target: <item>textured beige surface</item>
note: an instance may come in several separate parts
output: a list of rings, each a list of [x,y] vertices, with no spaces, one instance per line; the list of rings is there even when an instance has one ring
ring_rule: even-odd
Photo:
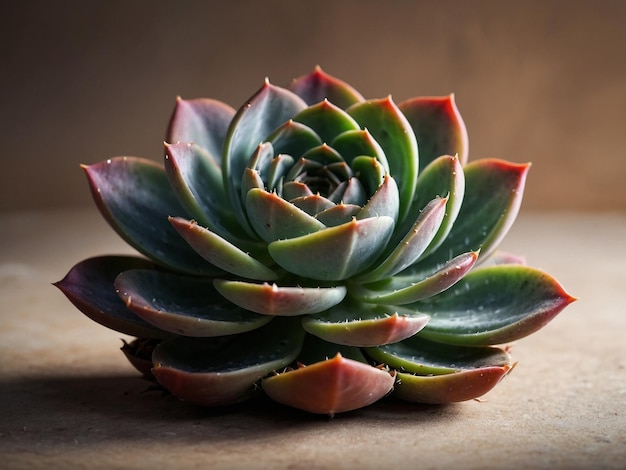
[[[50,283],[61,278],[74,262],[95,254],[129,252],[93,210],[86,212],[38,212],[3,215],[3,239],[0,251],[0,467],[9,468],[349,468],[592,468],[623,468],[626,463],[626,368],[624,337],[626,318],[624,287],[626,283],[626,215],[522,214],[504,246],[525,255],[530,263],[553,273],[578,300],[543,330],[513,346],[513,354],[520,364],[508,378],[480,401],[474,401],[446,407],[416,406],[394,402],[381,403],[367,409],[329,418],[306,415],[262,400],[227,410],[213,411],[191,407],[152,390],[133,371],[118,351],[120,335],[96,325],[72,307]]]

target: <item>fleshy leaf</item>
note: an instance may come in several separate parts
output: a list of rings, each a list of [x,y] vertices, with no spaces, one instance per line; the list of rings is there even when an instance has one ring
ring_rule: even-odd
[[[486,257],[494,251],[513,223],[519,211],[529,164],[517,164],[495,159],[481,159],[468,164],[464,167],[465,181],[465,193],[460,211],[448,236],[436,250],[411,268],[415,272],[432,270],[435,266],[440,266],[452,257],[471,250],[480,250],[481,257]]]
[[[356,215],[356,219],[363,219],[372,217],[385,216],[391,217],[393,220],[397,220],[399,208],[399,198],[397,185],[393,177],[386,175],[382,183],[377,190],[369,200]]]
[[[253,189],[248,192],[246,200],[246,208],[250,222],[256,233],[264,240],[269,243],[279,239],[289,239],[316,232],[325,228],[324,224],[293,204],[286,201],[273,193],[258,189]]]
[[[417,139],[420,155],[420,171],[441,155],[457,155],[462,165],[466,165],[468,154],[468,136],[466,127],[456,105],[453,94],[443,97],[420,97],[410,99],[399,104],[400,109],[410,124]]]
[[[538,269],[517,265],[503,265],[477,269],[469,273],[455,286],[436,296],[413,305],[418,310],[431,316],[430,323],[419,334],[433,341],[463,345],[489,345],[510,342],[524,337],[542,328],[564,308],[574,300],[553,277]]]
[[[390,174],[394,176],[399,187],[400,201],[399,220],[403,220],[408,210],[414,194],[418,168],[418,148],[416,140],[409,123],[393,101],[389,97],[381,100],[369,100],[352,106],[346,111],[356,119],[363,128],[367,128],[375,139],[379,143],[388,159]]]
[[[363,156],[369,156],[374,158],[380,162],[386,172],[389,172],[389,166],[387,158],[381,146],[373,137],[367,129],[354,131],[347,131],[339,135],[331,142],[331,146],[341,154],[345,161],[350,164],[356,157]]]
[[[374,346],[397,342],[414,335],[424,327],[428,321],[428,316],[420,314],[410,310],[395,306],[387,306],[366,304],[347,300],[324,312],[305,317],[302,322],[304,328],[310,333],[332,343],[361,347]]]
[[[493,347],[473,347],[446,345],[424,339],[420,333],[412,337],[396,343],[365,349],[366,355],[378,363],[383,363],[396,370],[418,375],[439,375],[450,374],[466,370],[480,369],[490,367],[503,367],[512,365],[509,354],[504,350]]]
[[[301,97],[308,105],[312,105],[327,99],[334,104],[344,109],[355,103],[363,101],[362,95],[349,84],[326,73],[318,66],[317,66],[313,72],[307,75],[298,78],[294,80],[289,89]]]
[[[406,268],[415,262],[421,255],[430,243],[437,232],[444,217],[447,199],[438,198],[432,201],[426,206],[413,225],[412,229],[396,244],[390,243],[392,251],[386,255],[386,259],[377,264],[376,268],[368,273],[359,277],[359,281],[364,283],[376,281],[393,276]]]
[[[238,281],[232,281],[221,279],[215,279],[214,284],[217,290],[227,299],[245,309],[265,315],[286,316],[294,316],[321,312],[341,302],[347,293],[345,286],[327,287],[288,287],[265,283],[261,284]]]
[[[238,335],[212,338],[198,338],[178,337],[161,343],[155,350],[153,354],[154,367],[153,372],[158,382],[176,396],[187,402],[205,406],[221,406],[240,402],[250,398],[257,389],[256,382],[272,371],[285,367],[295,359],[301,348],[303,336],[301,328],[295,328],[291,319],[275,319],[267,325],[256,330]]]
[[[186,336],[201,337],[208,337],[237,334],[253,330],[262,326],[270,321],[272,317],[261,315],[239,308],[226,300],[215,290],[212,279],[188,276],[151,270],[133,269],[122,273],[115,279],[115,286],[120,297],[129,309],[148,322],[163,330]]]
[[[389,393],[393,387],[394,381],[394,376],[388,372],[351,359],[347,359],[338,354],[334,358],[269,377],[262,381],[262,388],[272,399],[280,403],[313,413],[324,414],[332,416],[336,413],[349,411],[363,407],[373,403]]]
[[[359,156],[354,159],[351,166],[354,174],[356,174],[359,180],[363,185],[368,196],[368,198],[372,196],[384,181],[384,179],[388,174],[378,160],[372,157],[366,156]]]
[[[181,218],[170,218],[170,222],[180,234],[201,256],[214,265],[225,271],[245,278],[259,280],[274,280],[279,277],[274,271],[252,256],[208,229],[201,226],[194,222]],[[240,246],[245,247],[247,243],[241,243]]]
[[[169,123],[166,141],[172,143],[195,143],[211,157],[218,166],[221,162],[223,145],[229,125],[235,114],[235,109],[219,101],[205,98],[200,99],[184,100],[178,96],[175,109]]]
[[[238,236],[233,233],[237,229],[241,230],[233,216],[228,199],[224,192],[221,171],[220,167],[197,145],[189,143],[165,144],[165,169],[171,186],[177,195],[179,200],[200,223],[208,227],[225,238],[232,240]]]
[[[126,308],[124,304],[115,291],[114,284],[115,279],[121,272],[132,269],[144,269],[157,267],[153,263],[143,258],[127,256],[101,256],[87,259],[73,266],[66,276],[55,284],[78,309],[92,320],[108,328],[128,335],[146,338],[162,338],[170,336],[170,334],[148,323]]]
[[[250,157],[257,147],[259,143],[264,142],[271,133],[307,106],[303,100],[293,93],[285,89],[271,85],[267,79],[260,89],[245,105],[240,108],[232,121],[228,131],[224,146],[222,165],[224,184],[228,191],[232,206],[242,226],[253,234],[243,211],[243,206],[241,198],[241,177]]]
[[[336,204],[329,200],[323,197],[318,194],[313,195],[300,197],[291,200],[290,203],[294,205],[308,214],[314,217],[320,212],[327,210],[336,206]],[[288,238],[286,237],[279,237],[282,238]]]
[[[458,158],[447,155],[444,155],[431,162],[420,174],[418,179],[414,197],[408,214],[402,226],[395,231],[399,235],[408,231],[413,220],[417,218],[426,205],[433,199],[440,197],[447,197],[447,201],[445,215],[437,233],[428,247],[423,253],[422,258],[434,251],[447,237],[455,222],[463,202],[465,190],[465,183],[464,172]]]
[[[362,209],[360,206],[351,204],[341,204],[341,203],[315,214],[317,219],[328,227],[337,226],[348,222],[359,213]]]
[[[449,288],[465,276],[477,262],[478,252],[468,252],[455,257],[434,273],[423,279],[401,274],[390,279],[378,289],[370,290],[364,287],[354,289],[353,294],[365,302],[403,305],[418,301],[435,295]]]
[[[348,223],[334,227],[327,228],[311,234],[300,237],[272,242],[268,246],[270,255],[281,267],[290,272],[306,278],[333,281],[347,279],[368,267],[378,256],[388,241],[393,229],[394,221],[390,217],[382,216],[358,220],[354,219]]]
[[[343,132],[353,130],[359,130],[359,124],[348,114],[340,108],[326,100],[324,100],[319,103],[310,106],[294,116],[293,120],[304,124],[315,131],[322,141],[322,142],[329,143],[333,141],[337,135]]]
[[[278,128],[267,137],[266,141],[272,144],[276,154],[283,153],[298,157],[305,153],[309,149],[323,144],[322,139],[312,129],[305,125],[290,119]]]
[[[186,215],[186,211],[182,207],[171,189],[164,168],[151,161],[136,157],[118,157],[103,162],[83,167],[87,175],[93,197],[103,216],[124,240],[146,256],[167,266],[184,272],[209,274],[217,271],[190,248],[167,221],[169,215]]]
[[[393,397],[406,401],[428,404],[446,404],[470,400],[483,396],[494,387],[513,369],[510,365],[500,367],[489,367],[458,372],[452,374],[433,376],[420,376],[398,372],[396,384],[393,391]]]

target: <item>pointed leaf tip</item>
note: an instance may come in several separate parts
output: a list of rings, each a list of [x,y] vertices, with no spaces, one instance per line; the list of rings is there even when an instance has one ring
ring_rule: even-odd
[[[367,406],[373,403],[389,393],[393,387],[395,378],[393,373],[350,359],[345,358],[338,352],[333,358],[266,378],[262,382],[262,388],[272,399],[280,403],[313,413],[330,415],[332,417],[336,413],[346,412]]]

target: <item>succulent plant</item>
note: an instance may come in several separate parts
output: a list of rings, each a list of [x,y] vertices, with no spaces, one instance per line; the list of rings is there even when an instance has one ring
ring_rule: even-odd
[[[56,286],[87,316],[109,328],[138,338],[122,349],[135,366],[182,400],[211,407],[238,403],[262,391],[275,401],[314,413],[333,414],[364,407],[388,395],[415,403],[449,403],[480,397],[498,383],[514,366],[506,344],[537,331],[574,300],[551,275],[526,265],[520,257],[495,250],[518,214],[529,165],[488,158],[468,163],[468,133],[452,96],[412,98],[397,105],[391,98],[366,100],[353,87],[319,69],[294,80],[289,88],[276,87],[268,81],[238,110],[212,99],[177,100],[166,136],[164,166],[139,157],[118,157],[84,167],[95,203],[111,226],[143,256],[101,256],[78,262]]]

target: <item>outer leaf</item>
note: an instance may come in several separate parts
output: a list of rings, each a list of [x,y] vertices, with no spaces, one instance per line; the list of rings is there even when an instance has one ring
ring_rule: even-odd
[[[167,134],[167,142],[174,143],[195,143],[201,148],[219,165],[221,161],[222,150],[228,127],[235,114],[235,109],[221,102],[207,98],[190,100],[184,100],[178,96],[175,109],[169,124]]]
[[[430,315],[431,319],[428,325],[420,334],[425,338],[444,343],[464,345],[482,345],[501,344],[522,338],[540,329],[556,316],[559,312],[574,300],[555,279],[538,269],[516,265],[502,265],[478,269],[469,273],[457,285],[438,295],[413,305],[419,310]]]
[[[424,327],[428,321],[428,316],[414,313],[414,311],[395,306],[386,306],[365,304],[357,302],[345,301],[322,313],[308,316],[301,321],[306,331],[332,343],[361,347],[374,346],[397,342],[414,335]]]
[[[399,220],[403,219],[407,213],[414,194],[418,171],[418,149],[416,140],[409,123],[390,97],[378,100],[370,100],[352,106],[346,111],[356,119],[363,128],[367,128],[382,148],[388,159],[391,174],[396,180],[398,184],[400,197],[400,205]]]
[[[308,105],[312,105],[326,99],[338,106],[344,109],[355,103],[365,100],[360,93],[347,83],[329,75],[318,66],[312,73],[295,79],[289,88],[303,99]]]
[[[495,159],[483,159],[468,164],[465,168],[465,194],[459,214],[447,238],[430,256],[419,262],[412,268],[415,272],[428,271],[447,262],[451,257],[470,250],[480,250],[481,257],[485,258],[494,251],[515,220],[520,207],[529,164],[521,165]]]
[[[172,214],[183,215],[187,213],[179,203],[169,185],[164,169],[152,161],[135,157],[118,157],[94,165],[83,166],[88,178],[93,197],[103,216],[122,238],[139,251],[154,260],[181,271],[208,274],[215,273],[215,269],[199,256],[180,237],[167,221],[167,217]]]
[[[224,192],[220,167],[197,145],[189,143],[183,144],[165,144],[165,169],[171,186],[174,190],[179,200],[200,223],[208,227],[225,238],[233,240],[238,237],[232,232],[242,232],[232,214],[229,201]]]
[[[256,389],[255,383],[268,373],[286,366],[294,360],[300,350],[302,342],[302,331],[286,319],[276,319],[260,329],[239,335],[225,337],[200,339],[180,337],[164,342],[157,347],[153,354],[154,367],[153,372],[158,382],[175,395],[188,402],[206,406],[221,406],[240,402],[250,398]]]
[[[463,166],[467,162],[468,150],[468,136],[466,127],[456,105],[453,94],[443,97],[421,97],[410,99],[401,103],[399,107],[411,125],[417,139],[420,155],[420,171],[441,155],[457,155]]]
[[[492,367],[505,367],[511,365],[511,359],[508,353],[501,349],[493,347],[471,347],[448,345],[432,342],[425,339],[419,334],[400,342],[372,348],[368,348],[364,351],[370,358],[379,363],[383,363],[396,370],[418,375],[439,375],[450,374],[466,370],[482,369]]]
[[[266,80],[261,88],[237,113],[232,121],[225,141],[222,168],[225,187],[227,188],[231,203],[241,224],[252,234],[253,233],[242,210],[241,191],[241,177],[249,159],[259,143],[265,141],[268,136],[282,124],[289,120],[307,106],[302,99],[288,90],[272,85]]]
[[[370,290],[364,287],[353,289],[353,294],[358,298],[366,302],[403,305],[431,297],[451,287],[466,275],[476,263],[478,256],[478,252],[468,252],[454,258],[428,277],[422,279],[409,275],[398,275],[382,285],[379,290]]]
[[[337,413],[349,411],[363,407],[373,403],[389,393],[393,386],[394,378],[389,372],[349,359],[344,358],[338,353],[334,358],[263,379],[262,387],[269,396],[277,402],[313,413],[333,415]]]
[[[249,254],[218,235],[194,222],[181,218],[170,218],[171,223],[185,240],[205,259],[225,271],[245,278],[259,280],[274,280],[278,278],[277,273]],[[247,243],[241,243],[241,247],[245,247]]]
[[[280,239],[289,239],[316,232],[325,228],[324,224],[293,204],[286,201],[273,193],[258,189],[253,189],[248,192],[246,200],[246,209],[252,226],[257,234],[268,243]]]
[[[55,284],[79,310],[92,320],[111,329],[128,335],[146,338],[161,338],[170,336],[170,334],[146,322],[129,310],[126,307],[115,291],[114,280],[121,272],[131,269],[156,267],[153,263],[143,258],[124,256],[102,256],[87,259],[75,265],[64,278]]]
[[[393,229],[394,221],[390,217],[382,216],[381,217],[358,220],[354,219],[350,222],[339,226],[324,229],[312,234],[286,240],[280,240],[270,243],[268,247],[270,255],[281,267],[290,272],[306,278],[333,281],[347,279],[368,267],[378,256],[388,241]]]
[[[227,299],[245,309],[265,315],[288,316],[294,316],[321,312],[341,302],[347,293],[345,286],[327,287],[285,287],[274,284],[259,284],[240,281],[231,281],[220,279],[215,279],[214,284],[217,290]]]
[[[237,334],[256,329],[269,322],[271,317],[256,314],[238,307],[227,301],[214,289],[212,279],[194,277],[148,270],[133,269],[122,273],[115,279],[115,286],[120,297],[129,309],[148,322],[163,330],[186,336],[207,337]]]
[[[484,395],[494,387],[512,370],[512,366],[503,366],[461,371],[453,374],[434,376],[419,376],[403,373],[397,373],[397,382],[394,388],[393,396],[406,401],[430,404],[445,404],[470,400]]]

